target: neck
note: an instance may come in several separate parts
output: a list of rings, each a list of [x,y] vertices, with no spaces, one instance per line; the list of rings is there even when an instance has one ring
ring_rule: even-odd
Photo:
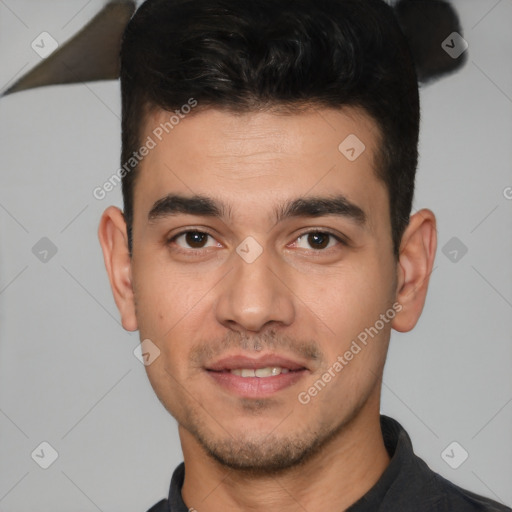
[[[379,408],[371,407],[371,414],[362,411],[313,457],[300,466],[277,475],[250,476],[222,466],[206,455],[202,449],[198,452],[196,442],[191,434],[180,427],[180,433],[186,468],[182,497],[189,508],[214,512],[227,512],[245,510],[263,512],[272,507],[284,512],[295,512],[298,508],[316,512],[332,509],[345,510],[372,488],[389,464],[390,459],[385,447],[380,426]]]

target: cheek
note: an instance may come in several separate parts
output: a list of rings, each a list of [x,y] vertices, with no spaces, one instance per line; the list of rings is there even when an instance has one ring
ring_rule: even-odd
[[[191,311],[201,296],[202,285],[203,281],[197,278],[197,274],[187,270],[173,268],[161,257],[156,258],[149,255],[142,255],[134,265],[133,270],[134,293],[137,305],[137,315],[141,332],[143,328],[155,336],[162,336],[172,328],[177,322]]]
[[[335,333],[342,332],[352,325],[358,325],[370,320],[374,321],[382,311],[386,309],[390,299],[388,276],[375,262],[370,263],[362,260],[357,263],[344,265],[337,270],[314,278],[303,276],[297,283],[296,294],[312,312],[317,314]]]
[[[199,339],[207,339],[211,334],[211,318],[213,294],[209,293],[216,282],[212,274],[199,277],[197,271],[172,268],[169,264],[159,264],[155,261],[146,260],[144,264],[134,268],[134,284],[137,306],[136,311],[141,340],[148,338],[154,342],[160,350],[159,362],[178,379],[184,378],[188,365],[183,363],[188,360],[190,347]],[[155,369],[148,367],[148,377],[158,380],[168,378],[155,364]]]
[[[367,256],[356,263],[344,266],[342,270],[330,274],[317,285],[313,279],[308,286],[302,285],[298,294],[308,307],[307,316],[317,327],[315,334],[325,354],[326,366],[322,371],[328,371],[341,355],[343,370],[337,373],[336,383],[342,384],[345,392],[354,392],[353,386],[364,385],[367,380],[372,378],[372,372],[377,373],[385,358],[389,337],[391,321],[383,322],[380,316],[388,311],[393,301],[390,293],[392,276],[387,269],[387,263],[383,265],[376,257]]]

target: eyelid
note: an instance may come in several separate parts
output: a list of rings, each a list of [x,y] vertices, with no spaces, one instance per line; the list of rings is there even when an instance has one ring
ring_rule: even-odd
[[[349,247],[350,245],[349,241],[344,235],[337,233],[332,232],[330,229],[324,228],[312,228],[297,235],[292,243],[295,243],[298,239],[303,237],[309,234],[314,234],[316,233],[328,235],[333,238],[341,245],[345,247]],[[326,254],[337,248],[335,246],[324,249],[301,249],[319,255],[325,253]]]
[[[350,244],[347,238],[341,234],[332,232],[329,228],[309,228],[308,230],[302,231],[295,236],[292,243],[294,243],[300,238],[312,233],[326,234],[332,237],[342,245],[348,247]],[[208,235],[219,243],[211,232],[204,228],[195,228],[191,227],[181,231],[166,238],[166,243],[170,244],[176,240],[179,237],[188,233],[194,232]],[[199,253],[212,248],[210,247],[195,249],[192,248],[188,249],[178,246],[178,251],[188,253],[186,254],[195,253]],[[318,253],[328,252],[335,247],[331,247],[328,249],[303,249],[311,252]]]
[[[178,238],[189,233],[197,233],[204,234],[210,237],[219,243],[216,239],[214,235],[206,229],[202,228],[188,228],[170,236],[166,236],[166,244],[168,245],[175,241]],[[188,249],[178,246],[181,251],[189,253],[192,252],[197,253],[203,250],[211,248],[210,247],[198,249]]]
[[[344,235],[340,233],[334,232],[327,228],[312,228],[297,235],[296,239],[311,233],[315,233],[326,234],[331,236],[337,240],[345,245],[349,244],[348,238],[344,236]]]

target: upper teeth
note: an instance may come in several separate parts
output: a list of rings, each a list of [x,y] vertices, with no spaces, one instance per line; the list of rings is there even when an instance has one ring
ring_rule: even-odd
[[[290,369],[278,367],[264,367],[266,368],[252,369],[234,369],[230,370],[231,373],[242,377],[263,377],[276,376],[282,373],[288,373]]]

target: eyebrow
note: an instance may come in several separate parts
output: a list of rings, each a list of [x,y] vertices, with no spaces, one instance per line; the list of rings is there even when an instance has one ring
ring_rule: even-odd
[[[295,217],[317,217],[334,215],[346,218],[353,221],[360,227],[365,227],[368,219],[365,211],[342,195],[337,195],[326,197],[301,197],[277,206],[274,210],[274,216],[276,223]],[[182,214],[210,217],[231,220],[231,208],[224,203],[213,198],[201,195],[187,196],[175,194],[169,194],[155,202],[148,215],[148,221],[154,221],[171,216]]]

